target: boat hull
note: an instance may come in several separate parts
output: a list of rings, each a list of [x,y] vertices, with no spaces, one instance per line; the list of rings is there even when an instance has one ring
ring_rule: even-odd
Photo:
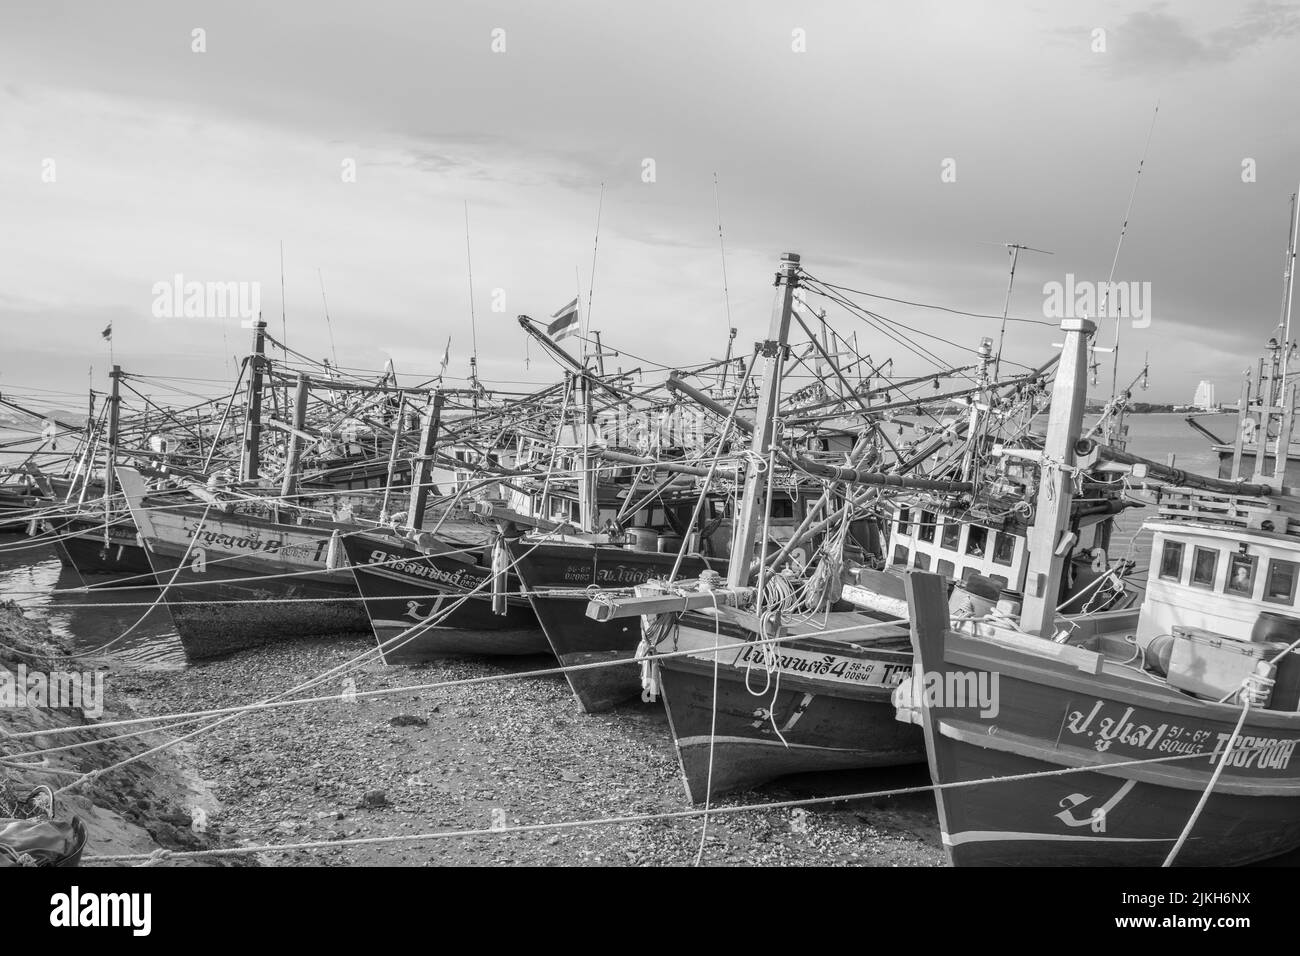
[[[387,663],[407,663],[458,655],[529,655],[549,653],[549,646],[528,600],[518,594],[519,580],[512,573],[507,576],[506,614],[496,614],[492,607],[490,546],[476,546],[471,563],[452,555],[426,554],[402,540],[359,534],[343,540],[374,634]],[[421,622],[450,608],[454,608],[438,624],[405,634]]]
[[[1088,652],[1021,635],[995,641],[949,631],[940,582],[929,574],[909,586],[926,594],[912,597],[917,668],[932,693],[917,692],[914,677],[903,714],[923,724],[944,842],[954,865],[1161,865],[1181,836],[1232,738],[1242,707],[1196,699],[1104,664],[1087,673]],[[1243,865],[1300,848],[1300,762],[1292,758],[1300,737],[1300,714],[1260,710],[1249,713],[1221,775],[1174,862],[1178,865]],[[980,704],[970,704],[970,688],[989,688]]]
[[[53,545],[62,563],[84,577],[107,578],[106,585],[118,584],[136,586],[148,586],[154,583],[151,566],[144,549],[139,542],[134,522],[122,518],[108,527],[108,543],[105,542],[103,521],[86,516],[45,522],[49,533],[54,537]]]
[[[159,586],[166,586],[166,604],[187,656],[196,661],[290,639],[341,634],[370,633],[370,625],[352,574],[345,566],[335,570],[327,567],[331,528],[281,524],[257,515],[220,513],[197,506],[180,508],[173,505],[150,511],[148,523],[140,522],[148,559]]]
[[[688,796],[696,804],[728,791],[748,789],[790,774],[875,768],[925,762],[924,738],[919,729],[895,721],[891,690],[911,672],[910,650],[840,645],[791,643],[777,647],[767,662],[759,645],[713,652],[714,642],[726,645],[752,639],[754,633],[733,624],[714,622],[705,615],[684,614],[671,647],[688,653],[659,661],[660,684]]]
[[[607,545],[537,542],[522,539],[507,542],[511,559],[525,587],[528,598],[554,655],[563,667],[586,669],[566,671],[566,678],[583,711],[595,714],[641,696],[640,668],[633,660],[640,639],[640,623],[637,617],[598,622],[585,615],[590,596],[585,590],[593,585],[602,588],[630,588],[653,578],[668,577],[676,560],[676,554],[634,551]],[[678,577],[692,578],[711,567],[725,572],[725,565],[699,557],[685,557]]]

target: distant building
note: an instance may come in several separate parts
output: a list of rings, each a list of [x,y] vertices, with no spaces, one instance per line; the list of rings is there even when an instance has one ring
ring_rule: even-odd
[[[1197,387],[1192,404],[1195,409],[1206,412],[1216,411],[1218,407],[1215,398],[1215,387],[1213,382],[1206,380],[1202,380]]]

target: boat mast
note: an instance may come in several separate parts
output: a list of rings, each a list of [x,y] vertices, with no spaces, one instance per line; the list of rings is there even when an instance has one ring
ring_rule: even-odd
[[[422,531],[425,508],[427,504],[431,480],[432,467],[444,398],[443,392],[440,388],[434,392],[431,403],[426,413],[418,449],[411,471],[410,505],[407,522],[408,533]]]
[[[1284,279],[1285,283],[1281,318],[1279,324],[1283,331],[1280,377],[1277,400],[1282,401],[1286,395],[1286,387],[1292,348],[1290,328],[1294,286],[1297,232],[1300,228],[1300,203],[1296,200],[1300,195],[1299,191],[1291,197],[1290,233],[1285,263]],[[1285,440],[1280,433],[1274,459],[1284,468],[1284,454],[1282,442]],[[1267,439],[1267,433],[1263,432],[1260,438],[1261,442]]]
[[[288,435],[288,450],[282,482],[281,491],[282,497],[292,500],[298,493],[298,476],[302,438],[306,428],[306,415],[308,398],[309,378],[303,373],[299,372],[296,380],[293,407],[292,427]]]
[[[241,481],[252,481],[258,478],[261,429],[261,405],[266,322],[259,318],[254,324],[255,335],[254,352],[250,359],[252,370],[248,386],[244,438],[240,474]]]
[[[112,498],[116,489],[116,480],[115,469],[120,427],[120,366],[114,364],[110,373],[111,389],[109,400],[107,446],[107,465],[105,469],[104,497],[106,522],[112,506]]]
[[[775,419],[780,397],[781,371],[791,318],[794,293],[798,286],[799,254],[786,252],[782,257],[776,280],[777,291],[767,338],[761,346],[764,366],[751,446],[751,459],[746,469],[743,501],[737,521],[737,532],[730,560],[728,584],[731,588],[747,585],[759,527],[767,508],[766,473],[757,467],[757,462],[767,460],[775,433]]]
[[[578,467],[577,482],[580,527],[583,531],[592,532],[598,530],[595,526],[599,513],[596,501],[597,487],[590,451],[590,431],[591,413],[589,377],[585,372],[575,376],[574,385],[576,394],[574,428],[574,437],[578,445],[575,456]]]
[[[1021,621],[1021,630],[1050,639],[1053,635],[1056,606],[1070,543],[1065,537],[1070,522],[1076,442],[1080,434],[1086,401],[1087,379],[1088,339],[1096,330],[1096,324],[1087,318],[1066,318],[1061,325],[1065,339],[1053,389],[1049,422],[1040,463],[1040,478],[1034,522],[1028,533],[1029,561]]]

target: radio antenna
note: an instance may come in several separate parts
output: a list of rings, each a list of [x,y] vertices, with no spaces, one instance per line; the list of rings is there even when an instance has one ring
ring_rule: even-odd
[[[1136,173],[1126,209],[1122,226],[1115,250],[1107,282],[1106,297],[1103,301],[1099,315],[1104,314],[1108,301],[1117,264],[1126,234],[1140,179],[1147,157],[1159,109],[1159,103],[1157,100],[1153,113],[1144,149]],[[1119,344],[1123,316],[1117,316],[1113,351],[1112,388],[1111,396],[1112,400],[1116,397],[1118,378]]]

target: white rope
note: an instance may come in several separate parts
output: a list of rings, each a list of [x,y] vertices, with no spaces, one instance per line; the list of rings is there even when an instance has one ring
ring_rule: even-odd
[[[1238,738],[1250,709],[1250,697],[1244,694],[1242,710],[1231,737],[1225,744],[1223,753],[1200,798],[1174,846],[1164,861],[1162,867],[1171,867],[1193,829],[1213,790],[1233,753],[1233,745]]]

